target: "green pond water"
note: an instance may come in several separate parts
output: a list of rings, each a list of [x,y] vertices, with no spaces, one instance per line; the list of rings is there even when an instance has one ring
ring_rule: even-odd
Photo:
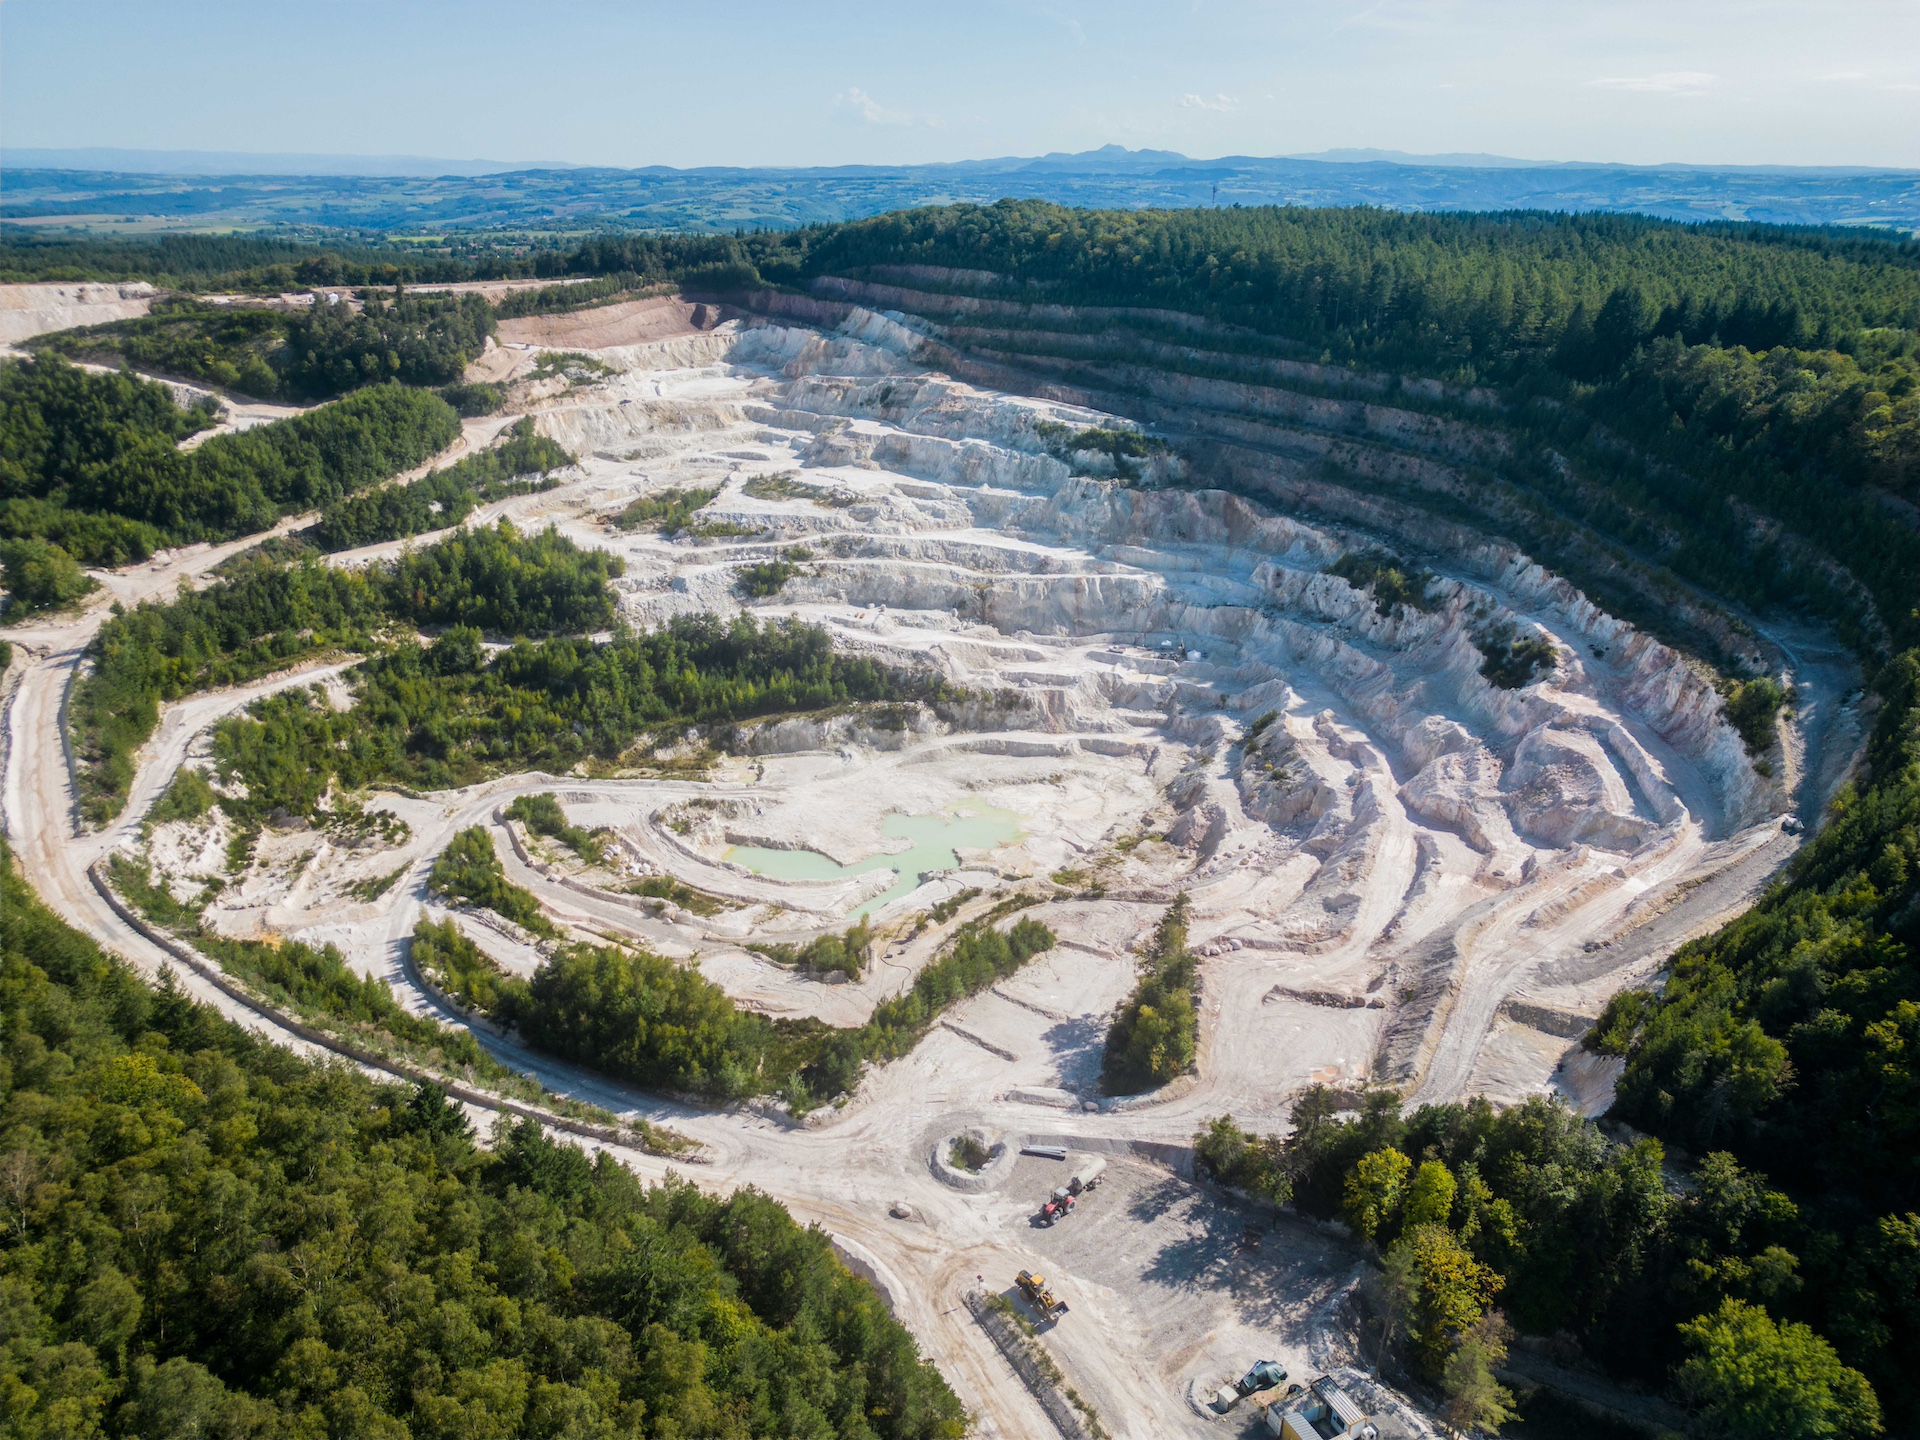
[[[896,883],[854,911],[855,920],[914,890],[929,873],[959,868],[955,848],[990,849],[1012,840],[1020,833],[1021,817],[1013,812],[978,805],[950,815],[888,815],[880,827],[883,835],[911,840],[911,848],[901,853],[878,855],[845,867],[813,850],[737,846],[728,850],[726,858],[758,874],[775,878],[808,880],[839,879],[888,868],[896,872]]]

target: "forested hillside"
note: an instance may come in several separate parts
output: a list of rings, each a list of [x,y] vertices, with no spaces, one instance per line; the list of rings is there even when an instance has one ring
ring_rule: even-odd
[[[489,1151],[476,1146],[464,1115],[433,1088],[374,1083],[348,1067],[307,1063],[163,987],[154,990],[40,906],[0,846],[0,987],[7,1011],[0,1286],[7,1318],[0,1364],[7,1433],[20,1436],[505,1437],[760,1435],[954,1440],[966,1427],[958,1401],[875,1294],[840,1265],[825,1238],[752,1189],[717,1199],[678,1181],[647,1188],[617,1161],[550,1140],[533,1122],[501,1126]]]
[[[268,528],[285,513],[327,505],[429,459],[459,436],[459,420],[449,404],[428,392],[395,384],[375,385],[310,413],[243,431],[215,436],[189,452],[178,450],[178,441],[211,422],[210,413],[179,410],[166,387],[120,374],[92,374],[51,356],[0,365],[0,535],[32,535],[60,545],[85,564],[117,565],[144,558],[160,545],[231,538]]]
[[[209,304],[181,296],[161,299],[148,316],[35,337],[28,348],[74,360],[132,367],[146,373],[185,379],[269,400],[305,401],[330,397],[366,385],[394,380],[413,385],[443,385],[459,380],[467,364],[481,354],[494,325],[493,307],[480,295],[388,295],[369,289],[360,304],[318,302],[295,310]]]

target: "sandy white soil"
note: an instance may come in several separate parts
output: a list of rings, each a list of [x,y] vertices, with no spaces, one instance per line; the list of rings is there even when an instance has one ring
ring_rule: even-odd
[[[1179,1178],[1180,1148],[1211,1115],[1277,1129],[1303,1085],[1389,1083],[1422,1100],[1563,1090],[1592,1114],[1605,1107],[1613,1076],[1574,1040],[1615,987],[1652,975],[1672,946],[1742,906],[1797,842],[1778,826],[1790,808],[1815,816],[1859,745],[1854,671],[1819,635],[1779,633],[1802,702],[1772,778],[1756,771],[1699,673],[1508,548],[1436,558],[1435,609],[1387,614],[1324,568],[1368,538],[1269,513],[1222,491],[1134,488],[1100,476],[1100,457],[1046,454],[1041,425],[1111,423],[1109,417],[963,385],[915,367],[894,321],[860,313],[839,333],[727,322],[644,301],[597,352],[611,375],[516,385],[541,430],[582,456],[559,488],[482,509],[622,554],[621,617],[634,624],[738,606],[739,568],[805,546],[800,572],[756,611],[822,623],[846,650],[940,670],[968,700],[885,723],[852,712],[751,724],[708,780],[521,775],[430,798],[361,797],[407,823],[403,842],[350,845],[319,831],[275,832],[207,912],[210,924],[332,943],[420,1011],[448,1016],[402,964],[432,859],[461,826],[489,825],[508,872],[573,932],[633,938],[699,967],[744,1005],[849,1026],[907,985],[957,925],[1015,891],[1036,895],[1061,944],[1011,979],[951,1011],[912,1056],[869,1073],[855,1098],[798,1126],[766,1111],[696,1112],[490,1041],[558,1091],[670,1123],[705,1146],[702,1183],[755,1183],[838,1236],[940,1362],[989,1435],[1043,1435],[1048,1423],[956,1301],[977,1274],[998,1290],[1021,1265],[1045,1269],[1075,1305],[1046,1342],[1116,1436],[1213,1432],[1186,1397],[1265,1357],[1302,1371],[1355,1359],[1338,1317],[1360,1256],[1322,1228],[1258,1217]],[[275,685],[323,683],[333,704],[352,703],[352,675],[327,666],[172,706],[144,757],[126,818],[100,835],[75,835],[58,711],[106,597],[82,613],[14,634],[28,649],[8,680],[5,816],[30,877],[58,910],[150,969],[160,953],[104,906],[84,868],[110,846],[139,847],[138,819],[215,722]],[[814,849],[845,865],[899,850],[884,821],[983,806],[1017,813],[1022,831],[876,913],[882,944],[866,978],[841,985],[780,969],[743,945],[837,930],[892,874],[793,882],[750,873],[728,858],[734,845]],[[1191,896],[1204,985],[1199,1074],[1138,1101],[1098,1094],[1106,1019],[1132,983],[1134,949],[1180,890]],[[1046,1135],[1113,1156],[1112,1186],[1061,1228],[1033,1229],[1045,1164],[1024,1160],[979,1194],[944,1184],[929,1156],[967,1126],[1012,1140]],[[750,532],[716,539],[620,533],[607,520],[635,496],[692,484],[721,490],[701,517]],[[612,831],[616,857],[597,871],[502,820],[514,795],[554,792],[575,822]],[[1554,645],[1553,671],[1519,692],[1489,685],[1470,635],[1501,619]],[[214,820],[157,833],[147,856],[183,896],[197,889],[217,839]],[[199,546],[109,581],[119,599],[166,593],[225,554]],[[643,874],[668,875],[724,902],[707,917],[622,892]],[[526,938],[466,914],[455,918],[509,969],[538,963]],[[788,475],[830,502],[747,496],[757,475]],[[601,323],[556,317],[537,343],[583,349]],[[537,352],[501,346],[479,368],[511,380]],[[982,892],[942,924],[925,912],[963,887]],[[350,889],[399,869],[400,879],[372,904]]]
[[[0,284],[0,344],[12,344],[44,333],[147,315],[156,292],[147,282],[103,283]]]

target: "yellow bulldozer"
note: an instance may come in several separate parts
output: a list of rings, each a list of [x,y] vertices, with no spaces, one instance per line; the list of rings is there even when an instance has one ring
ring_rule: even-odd
[[[1016,1284],[1021,1293],[1045,1318],[1050,1320],[1068,1311],[1068,1305],[1054,1295],[1043,1276],[1023,1269],[1017,1275]]]

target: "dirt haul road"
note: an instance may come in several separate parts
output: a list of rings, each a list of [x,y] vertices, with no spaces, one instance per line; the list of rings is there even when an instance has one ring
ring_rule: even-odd
[[[506,516],[621,553],[620,618],[637,626],[696,611],[737,611],[740,567],[807,551],[767,611],[824,624],[844,650],[936,669],[973,700],[874,726],[855,713],[747,725],[707,781],[511,776],[455,793],[361,797],[406,822],[405,839],[355,847],[303,829],[270,832],[204,915],[213,928],[331,943],[415,1010],[462,1024],[406,963],[433,856],[464,826],[489,826],[510,877],[575,932],[635,939],[698,966],[743,1004],[850,1025],[905,986],[961,924],[1015,893],[1036,897],[1059,946],[950,1012],[909,1057],[868,1072],[852,1099],[796,1122],[772,1107],[716,1111],[668,1103],[485,1034],[494,1051],[559,1093],[670,1125],[700,1143],[700,1184],[754,1184],[835,1235],[943,1368],[988,1435],[1040,1436],[1051,1424],[959,1302],[977,1275],[1003,1291],[1019,1268],[1044,1269],[1074,1307],[1043,1341],[1116,1436],[1212,1432],[1188,1400],[1263,1357],[1300,1372],[1354,1360],[1343,1326],[1358,1256],[1320,1227],[1253,1214],[1180,1178],[1194,1130],[1221,1112],[1273,1130],[1303,1085],[1390,1083],[1425,1100],[1554,1089],[1571,1042],[1513,1017],[1593,1014],[1612,988],[1652,972],[1675,938],[1724,916],[1794,847],[1776,817],[1839,781],[1860,734],[1845,696],[1857,679],[1812,637],[1793,636],[1806,728],[1792,735],[1794,790],[1755,771],[1704,679],[1509,549],[1432,556],[1431,608],[1386,610],[1325,568],[1369,538],[1264,512],[1221,492],[1181,487],[1176,458],[1140,483],[1115,483],[1110,456],[1055,453],[1050,438],[1114,418],[961,385],[922,370],[883,317],[857,315],[836,334],[758,324],[599,350],[607,372],[518,383],[538,427],[584,458],[556,489],[487,506],[470,524]],[[114,845],[143,856],[182,899],[198,890],[214,817],[141,829],[139,819],[220,719],[274,688],[323,683],[332,704],[352,704],[352,675],[335,662],[167,707],[122,816],[99,835],[77,834],[61,707],[108,596],[75,617],[23,631],[7,706],[6,822],[27,875],[55,909],[151,973],[166,953],[120,919],[87,879],[87,866]],[[1098,1059],[1108,1016],[1134,983],[1135,947],[1183,890],[1203,960],[1199,1072],[1138,1100],[1101,1096]],[[844,866],[900,851],[896,816],[1003,823],[873,913],[882,942],[867,976],[843,986],[775,967],[743,942],[835,931],[891,883],[891,871],[798,881],[746,872],[734,847],[809,848]],[[1054,1230],[1033,1223],[1053,1162],[1023,1160],[959,1178],[937,1158],[963,1128],[1016,1148],[1030,1136],[1108,1158],[1113,1182]],[[554,792],[574,823],[608,828],[615,859],[598,869],[499,820],[513,796]],[[1519,692],[1487,684],[1474,638],[1492,620],[1518,625],[1553,646],[1553,666]],[[621,532],[606,520],[637,496],[676,487],[714,489],[705,536]],[[234,546],[174,554],[106,581],[128,603],[205,575]],[[638,875],[668,876],[715,897],[707,915],[621,893]],[[530,969],[539,952],[484,916],[454,919],[509,968]],[[193,991],[259,1029],[268,1022],[190,976]],[[665,1173],[658,1158],[619,1151],[642,1174]],[[399,871],[378,902],[354,887]],[[385,557],[391,546],[331,558],[346,565]]]

